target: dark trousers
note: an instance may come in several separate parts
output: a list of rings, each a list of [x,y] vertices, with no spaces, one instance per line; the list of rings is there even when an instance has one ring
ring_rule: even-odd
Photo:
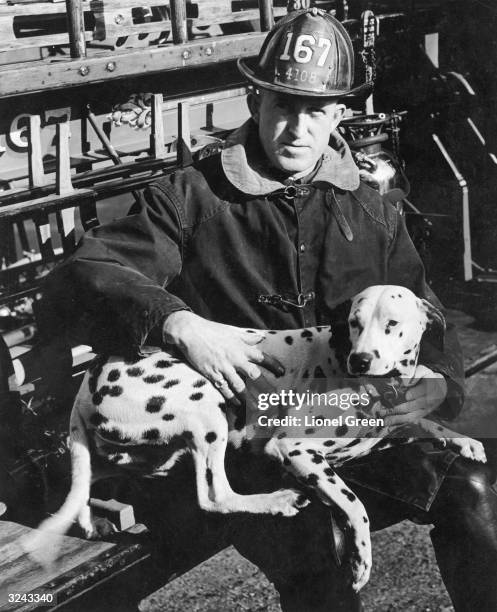
[[[205,552],[220,549],[230,544],[262,570],[279,591],[282,610],[286,612],[353,612],[361,610],[360,597],[351,590],[343,532],[335,528],[339,515],[333,520],[329,509],[317,500],[292,519],[267,516],[235,515],[228,516],[210,515],[198,509],[191,460],[186,456],[168,478],[149,478],[122,481],[118,492],[105,487],[107,494],[133,503],[137,520],[148,525],[154,536],[157,556],[165,579],[172,573],[202,559]],[[373,530],[408,519],[434,525],[431,535],[441,574],[457,612],[497,612],[497,493],[493,485],[494,475],[490,467],[457,457],[447,472],[430,509],[426,511],[354,483],[349,483],[367,508]],[[244,493],[271,491],[292,484],[290,477],[283,484],[279,465],[262,457],[255,457],[245,454],[234,454],[227,462],[230,480],[237,491]]]

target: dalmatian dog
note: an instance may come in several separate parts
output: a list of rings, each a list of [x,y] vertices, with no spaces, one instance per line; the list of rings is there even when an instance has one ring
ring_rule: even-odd
[[[263,413],[266,420],[252,419],[227,405],[218,388],[174,353],[156,352],[131,363],[117,357],[97,358],[85,376],[70,416],[70,444],[72,464],[72,484],[69,494],[60,510],[43,522],[33,536],[23,542],[24,548],[45,566],[57,556],[55,533],[63,534],[76,520],[88,538],[96,536],[88,504],[92,478],[99,463],[115,470],[124,469],[165,476],[182,453],[189,452],[193,455],[199,506],[206,511],[225,513],[243,512],[293,516],[309,503],[304,491],[312,491],[324,504],[337,506],[346,518],[350,540],[350,559],[353,589],[359,590],[368,580],[372,562],[368,517],[362,503],[340,478],[334,468],[377,447],[395,444],[397,440],[385,441],[389,427],[370,425],[377,406],[389,406],[380,393],[368,391],[367,403],[352,408],[355,418],[348,425],[343,423],[343,408],[328,405],[324,409],[308,399],[314,390],[323,400],[340,395],[353,376],[368,376],[370,381],[397,380],[412,381],[416,369],[421,338],[425,330],[436,327],[443,334],[445,325],[442,314],[427,301],[418,298],[408,289],[396,286],[372,286],[353,298],[348,322],[351,348],[345,365],[335,349],[331,330],[329,326],[285,331],[245,330],[261,336],[260,349],[284,364],[285,374],[279,377],[269,373],[247,383],[247,403],[285,390],[302,391],[300,403],[291,406],[271,405]],[[239,448],[249,439],[253,452],[263,452],[278,460],[283,468],[295,476],[302,489],[286,489],[264,494],[240,495],[233,491],[227,478],[224,465],[227,443]],[[481,461],[486,461],[482,445],[478,441],[460,437],[434,421],[421,419],[416,423],[430,435],[457,448],[464,456]],[[292,417],[300,420],[301,425],[290,427]],[[333,427],[333,417],[341,423]]]

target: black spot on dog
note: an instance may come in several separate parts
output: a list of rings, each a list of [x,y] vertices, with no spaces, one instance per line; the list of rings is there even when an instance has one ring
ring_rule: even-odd
[[[343,436],[347,433],[348,429],[347,424],[346,426],[345,424],[338,427],[337,426],[336,432],[335,432],[338,437],[342,437]]]
[[[323,456],[319,454],[315,454],[312,460],[315,464],[319,464],[325,461],[324,457]]]
[[[391,333],[390,330],[391,329],[386,328],[385,333],[387,335],[389,335]]]
[[[277,435],[277,439],[282,439],[286,437],[287,435],[287,433],[286,432],[282,432]]]
[[[255,330],[248,329],[244,331],[248,332],[246,333],[256,333]]]
[[[199,392],[190,395],[189,399],[193,401],[198,401],[203,398],[203,393]]]
[[[170,413],[165,413],[162,417],[162,419],[166,421],[170,421],[174,419],[175,417],[175,415]]]
[[[302,453],[298,450],[294,450],[290,452],[289,451],[288,455],[294,457],[292,456],[297,456],[301,454]]]
[[[283,464],[287,466],[291,464],[291,461],[287,458],[285,457],[283,461]]]
[[[355,501],[356,500],[356,496],[350,491],[342,488],[341,491],[342,494],[351,502]]]
[[[207,381],[204,379],[199,379],[193,383],[193,387],[195,388],[199,388],[203,387],[206,383]]]
[[[108,422],[108,418],[101,414],[97,412],[91,415],[89,419],[90,422],[93,426],[98,427],[103,424],[107,422]],[[70,430],[72,431],[75,429],[77,430],[77,427]]]
[[[376,350],[373,350],[373,354],[374,354],[376,358],[380,358],[380,354],[378,350],[374,349]]]
[[[411,349],[406,350],[403,354],[405,355],[408,355],[411,351]]]
[[[310,485],[311,486],[316,486],[318,482],[319,478],[318,474],[312,473],[310,474],[309,474],[305,480],[306,484]]]
[[[155,363],[155,367],[158,368],[167,368],[172,367],[173,363],[179,363],[176,361],[164,360],[160,360]]]
[[[354,445],[360,444],[361,440],[359,439],[354,439],[354,440],[350,442],[345,446],[349,447],[356,446]]]
[[[142,379],[145,383],[150,384],[154,384],[160,382],[166,378],[162,375],[158,374],[154,374],[145,377]]]
[[[153,429],[146,430],[143,434],[143,438],[149,440],[158,440],[160,437],[160,433],[158,429],[156,428],[151,428]]]
[[[402,330],[399,334],[399,337],[403,337],[403,333]]]
[[[155,413],[160,411],[164,404],[166,400],[165,397],[161,396],[152,396],[147,402],[146,407],[146,411],[151,413]]]
[[[330,467],[328,467],[324,469],[324,471],[325,475],[330,476],[334,476],[335,474],[334,470]]]
[[[315,433],[315,429],[313,428],[307,428],[304,433],[307,435],[311,435]]]
[[[318,452],[314,449],[306,449],[306,452],[309,454],[314,455]]]
[[[167,381],[163,384],[163,388],[168,389],[180,383],[179,379],[172,379]]]
[[[301,441],[297,441],[296,443],[295,441],[295,446],[297,446],[301,445]]]
[[[112,397],[116,397],[120,396],[123,392],[123,388],[122,387],[118,385],[115,385],[109,388],[108,394]]]
[[[109,382],[113,382],[117,381],[120,377],[120,371],[117,369],[113,369],[109,372],[108,376],[108,380]]]
[[[293,337],[291,336],[287,336],[285,337],[285,341],[288,345],[292,345],[293,343]]]
[[[127,437],[121,431],[116,428],[113,428],[108,430],[101,427],[99,429],[99,434],[107,440],[119,443],[127,443],[131,441],[131,438]]]
[[[400,361],[400,364],[404,366],[407,366],[408,362],[408,360],[406,359],[404,359]]]
[[[144,370],[142,368],[138,367],[131,367],[126,370],[127,375],[131,377],[138,377],[143,375],[144,374]]]
[[[107,385],[103,385],[99,390],[99,392],[102,396],[103,397],[109,394],[110,390],[110,387]]]
[[[212,472],[210,468],[207,468],[205,473],[206,481],[209,487],[211,487],[212,486],[213,478]]]
[[[415,364],[415,360],[410,360],[409,363],[410,365],[414,365]]]
[[[217,435],[215,432],[211,431],[206,434],[205,439],[207,443],[212,443],[217,439]]]
[[[317,378],[324,378],[326,377],[321,367],[319,366],[317,366],[314,371],[314,377]]]
[[[361,541],[361,546],[365,547],[366,545],[365,541]]]
[[[227,411],[227,407],[225,402],[220,402],[218,405],[219,408],[225,415]]]
[[[88,384],[89,390],[91,394],[95,393],[97,385],[97,377],[92,375],[92,376],[89,377]]]
[[[368,523],[369,521],[367,517],[365,516],[363,516],[363,521],[364,523]]]
[[[187,430],[185,430],[181,435],[183,438],[184,439],[188,441],[192,441],[193,439],[193,434],[191,431]]]
[[[402,298],[402,294],[399,293],[398,296],[400,298]]]
[[[266,333],[273,335],[277,333],[277,332],[273,330],[270,330]]]
[[[92,395],[92,403],[97,406],[101,404],[103,400],[103,398],[102,394],[98,391]]]
[[[322,444],[325,446],[329,447],[334,445],[337,443],[333,440],[327,440]]]

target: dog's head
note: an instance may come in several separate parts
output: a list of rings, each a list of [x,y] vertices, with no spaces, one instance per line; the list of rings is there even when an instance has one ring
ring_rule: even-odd
[[[349,373],[355,375],[386,376],[398,376],[408,379],[412,378],[416,369],[422,335],[427,330],[432,330],[442,339],[445,329],[445,320],[443,314],[426,300],[418,298],[407,288],[398,286],[382,285],[369,287],[353,299],[348,321],[351,345],[351,350],[348,357],[347,366]]]

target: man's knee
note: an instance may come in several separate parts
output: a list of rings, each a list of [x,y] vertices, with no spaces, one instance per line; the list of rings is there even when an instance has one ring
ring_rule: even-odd
[[[466,517],[475,518],[480,514],[487,516],[491,514],[497,519],[497,492],[494,484],[492,470],[486,465],[458,457],[454,462],[448,472],[438,495],[435,507],[441,509],[447,517],[454,515],[460,519]]]

